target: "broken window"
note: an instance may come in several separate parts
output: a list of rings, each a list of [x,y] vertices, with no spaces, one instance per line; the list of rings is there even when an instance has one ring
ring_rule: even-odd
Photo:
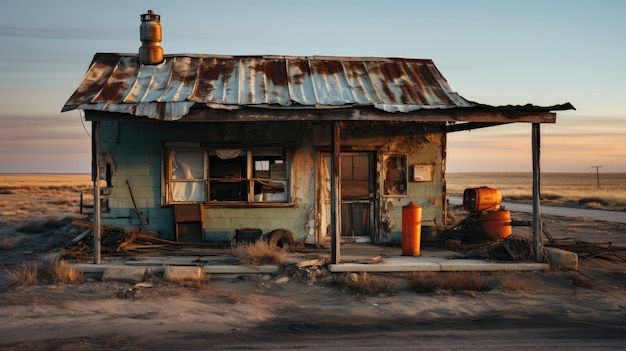
[[[247,159],[245,150],[211,150],[209,159],[210,175],[209,181],[210,201],[247,201],[249,184],[247,177]]]
[[[205,203],[210,204],[227,203],[259,203],[264,202],[285,203],[289,202],[288,192],[289,184],[287,150],[282,148],[259,148],[237,149],[206,148],[193,150],[185,149],[171,149],[167,152],[169,168],[167,172],[170,178],[165,180],[168,190],[166,203]]]
[[[268,149],[251,150],[254,169],[253,170],[253,176],[254,202],[287,202],[287,169],[286,156],[284,150]]]

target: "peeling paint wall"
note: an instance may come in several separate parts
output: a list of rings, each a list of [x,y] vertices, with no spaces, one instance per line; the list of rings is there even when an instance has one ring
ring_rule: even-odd
[[[288,143],[294,146],[291,158],[291,206],[263,207],[216,207],[209,205],[204,207],[204,238],[210,241],[231,241],[237,228],[260,228],[265,234],[275,229],[286,229],[292,232],[297,240],[309,243],[321,243],[327,240],[326,224],[330,212],[318,203],[320,183],[318,157],[321,152],[329,152],[331,123],[323,122],[253,122],[219,123],[131,121],[102,121],[102,160],[109,164],[108,185],[104,190],[109,211],[101,215],[103,224],[130,228],[139,226],[139,219],[134,209],[126,181],[130,183],[137,206],[149,230],[159,232],[163,238],[174,239],[173,207],[163,205],[163,177],[164,145],[168,142],[183,142],[236,144],[243,143],[249,145],[268,142]],[[371,151],[376,155],[377,171],[375,202],[377,240],[385,242],[398,240],[401,230],[401,208],[410,201],[423,206],[423,222],[443,223],[443,155],[444,135],[442,126],[417,123],[375,122],[342,122],[341,150],[351,151],[358,150]],[[380,187],[382,183],[382,159],[387,152],[406,155],[409,171],[412,164],[433,164],[433,180],[429,182],[408,182],[406,196],[383,196]]]
[[[445,142],[445,132],[442,124],[407,123],[391,122],[342,122],[341,144],[342,152],[351,151],[372,151],[376,153],[376,165],[375,218],[374,222],[378,233],[374,240],[380,242],[401,242],[402,207],[412,202],[423,207],[422,216],[422,225],[432,225],[443,229],[445,215],[443,179],[445,168],[444,150]],[[406,161],[408,181],[405,195],[385,195],[384,187],[385,181],[384,157],[389,154],[406,156]],[[430,165],[432,169],[432,180],[421,182],[411,181],[411,165]],[[318,230],[322,233],[319,240],[326,241],[330,240],[327,230],[329,210],[318,204]],[[316,145],[330,147],[330,139],[327,126],[318,125],[314,133]],[[322,188],[327,188],[326,184],[321,184],[317,194],[323,194]],[[318,174],[318,182],[325,178]]]
[[[249,123],[210,123],[134,121],[130,122],[112,122],[102,121],[103,148],[101,159],[114,160],[115,166],[112,170],[110,187],[106,188],[105,198],[109,205],[109,212],[101,215],[105,224],[130,228],[140,225],[139,219],[134,209],[126,181],[130,183],[138,207],[149,230],[159,232],[163,238],[174,239],[174,222],[172,206],[162,206],[163,190],[162,180],[164,156],[164,146],[166,142],[229,143],[236,145],[242,143],[252,145],[265,142],[290,143],[295,146],[291,157],[292,163],[291,191],[294,207],[247,207],[233,208],[204,206],[204,223],[205,239],[211,241],[231,241],[237,228],[260,228],[265,233],[275,229],[288,229],[300,240],[314,240],[309,232],[307,218],[314,203],[312,192],[314,186],[311,179],[300,175],[309,174],[314,167],[312,142],[306,136],[310,129],[307,123],[286,122],[282,123],[253,122]]]

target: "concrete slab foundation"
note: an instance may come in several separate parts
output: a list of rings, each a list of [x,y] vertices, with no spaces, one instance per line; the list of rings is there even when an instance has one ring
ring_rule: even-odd
[[[163,280],[172,282],[189,281],[202,281],[205,279],[205,275],[201,267],[197,266],[196,267],[188,266],[166,266],[164,271]]]
[[[556,269],[575,270],[578,268],[578,255],[574,253],[558,248],[547,247],[544,249],[549,266]]]
[[[144,279],[146,271],[146,267],[117,266],[115,267],[109,267],[104,270],[102,274],[102,281],[118,281],[131,283],[135,283],[142,282]]]

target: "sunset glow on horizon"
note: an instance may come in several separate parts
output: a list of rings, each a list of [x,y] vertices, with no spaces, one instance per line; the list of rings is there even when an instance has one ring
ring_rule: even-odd
[[[194,11],[170,1],[128,2],[113,0],[101,7],[91,2],[27,0],[3,5],[0,16],[0,116],[0,173],[89,173],[91,165],[91,127],[77,110],[60,114],[60,109],[79,84],[96,52],[137,52],[139,45],[139,15],[150,9],[161,15],[163,30],[163,47],[166,54],[185,53],[229,55],[271,55],[429,58],[433,60],[454,91],[469,100],[491,105],[532,105],[548,106],[571,102],[577,110],[557,112],[557,124],[541,124],[541,171],[546,172],[595,172],[594,166],[602,165],[601,172],[626,173],[626,57],[626,46],[622,44],[626,28],[622,15],[626,10],[626,1],[585,1],[549,2],[532,0],[516,3],[481,0],[436,2],[420,1],[320,1],[316,2],[276,1],[265,3],[245,0],[194,4]],[[519,123],[448,134],[446,168],[448,172],[531,172],[531,124]]]

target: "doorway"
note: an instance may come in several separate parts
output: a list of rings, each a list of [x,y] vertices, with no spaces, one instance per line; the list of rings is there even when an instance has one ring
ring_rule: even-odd
[[[375,240],[374,225],[375,163],[375,154],[371,152],[348,152],[340,154],[340,161],[341,175],[340,179],[341,197],[341,235],[343,239],[361,242],[367,242]],[[322,206],[321,220],[322,228],[326,228],[326,237],[331,237],[327,226],[330,222],[330,193],[331,175],[330,171],[331,159],[331,154],[323,154],[320,178],[325,183],[319,188],[322,192],[318,198]]]

